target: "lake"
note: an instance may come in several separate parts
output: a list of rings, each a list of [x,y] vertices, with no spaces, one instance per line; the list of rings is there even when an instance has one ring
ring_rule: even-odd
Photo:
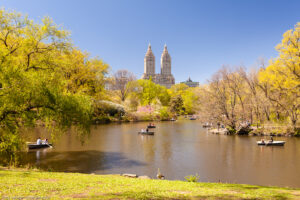
[[[49,148],[41,150],[31,150],[23,155],[21,159],[22,164],[30,163],[40,168],[55,171],[103,174],[111,174],[132,173],[140,175],[147,175],[155,179],[158,167],[167,180],[184,180],[184,176],[198,174],[201,182],[223,182],[296,187],[300,187],[300,138],[286,137],[274,138],[274,140],[283,140],[287,142],[284,147],[259,146],[255,143],[262,137],[216,135],[207,132],[198,121],[183,120],[174,122],[157,122],[154,136],[137,135],[138,130],[146,127],[147,122],[99,125],[91,127],[91,133],[86,143],[82,145],[76,136],[70,132],[62,136],[60,140],[54,144],[54,148]],[[41,127],[31,132],[31,140],[35,141],[38,136],[49,137]]]

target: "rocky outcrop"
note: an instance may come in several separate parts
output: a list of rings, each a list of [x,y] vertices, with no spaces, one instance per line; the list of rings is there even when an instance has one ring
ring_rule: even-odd
[[[239,135],[248,135],[253,129],[248,125],[246,126],[242,126],[237,130],[236,134]]]

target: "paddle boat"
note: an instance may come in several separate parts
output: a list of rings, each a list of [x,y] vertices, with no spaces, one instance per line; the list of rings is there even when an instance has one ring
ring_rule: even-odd
[[[270,141],[257,141],[257,145],[274,146],[283,146],[285,143],[285,141],[274,141],[268,140]]]
[[[51,147],[52,149],[52,144],[41,144],[31,143],[27,143],[28,148],[31,149],[36,149],[47,148]]]

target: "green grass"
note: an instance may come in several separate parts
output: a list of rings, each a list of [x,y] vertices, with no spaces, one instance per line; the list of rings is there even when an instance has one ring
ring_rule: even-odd
[[[0,199],[19,199],[27,197],[26,199],[74,199],[72,198],[87,199],[223,199],[300,199],[300,190],[287,188],[257,186],[238,184],[208,183],[195,183],[180,181],[154,180],[127,178],[116,175],[94,175],[74,173],[67,173],[45,172],[30,170],[12,170],[2,169],[0,172]]]

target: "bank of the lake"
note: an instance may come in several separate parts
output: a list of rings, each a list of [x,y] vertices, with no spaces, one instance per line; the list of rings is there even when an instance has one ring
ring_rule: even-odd
[[[298,189],[259,186],[240,184],[212,183],[195,183],[183,181],[154,180],[150,179],[127,178],[117,175],[97,175],[74,173],[68,173],[46,172],[30,170],[25,170],[17,169],[13,170],[0,169],[0,199],[25,198],[30,198],[69,199],[73,198],[130,199],[300,199],[300,190]]]
[[[259,128],[255,127],[244,128],[237,130],[230,130],[226,128],[209,128],[209,132],[214,134],[231,135],[239,135],[258,136],[268,136],[287,137],[300,137],[300,128],[292,128],[287,125],[286,126],[276,127],[277,126],[273,127]]]

